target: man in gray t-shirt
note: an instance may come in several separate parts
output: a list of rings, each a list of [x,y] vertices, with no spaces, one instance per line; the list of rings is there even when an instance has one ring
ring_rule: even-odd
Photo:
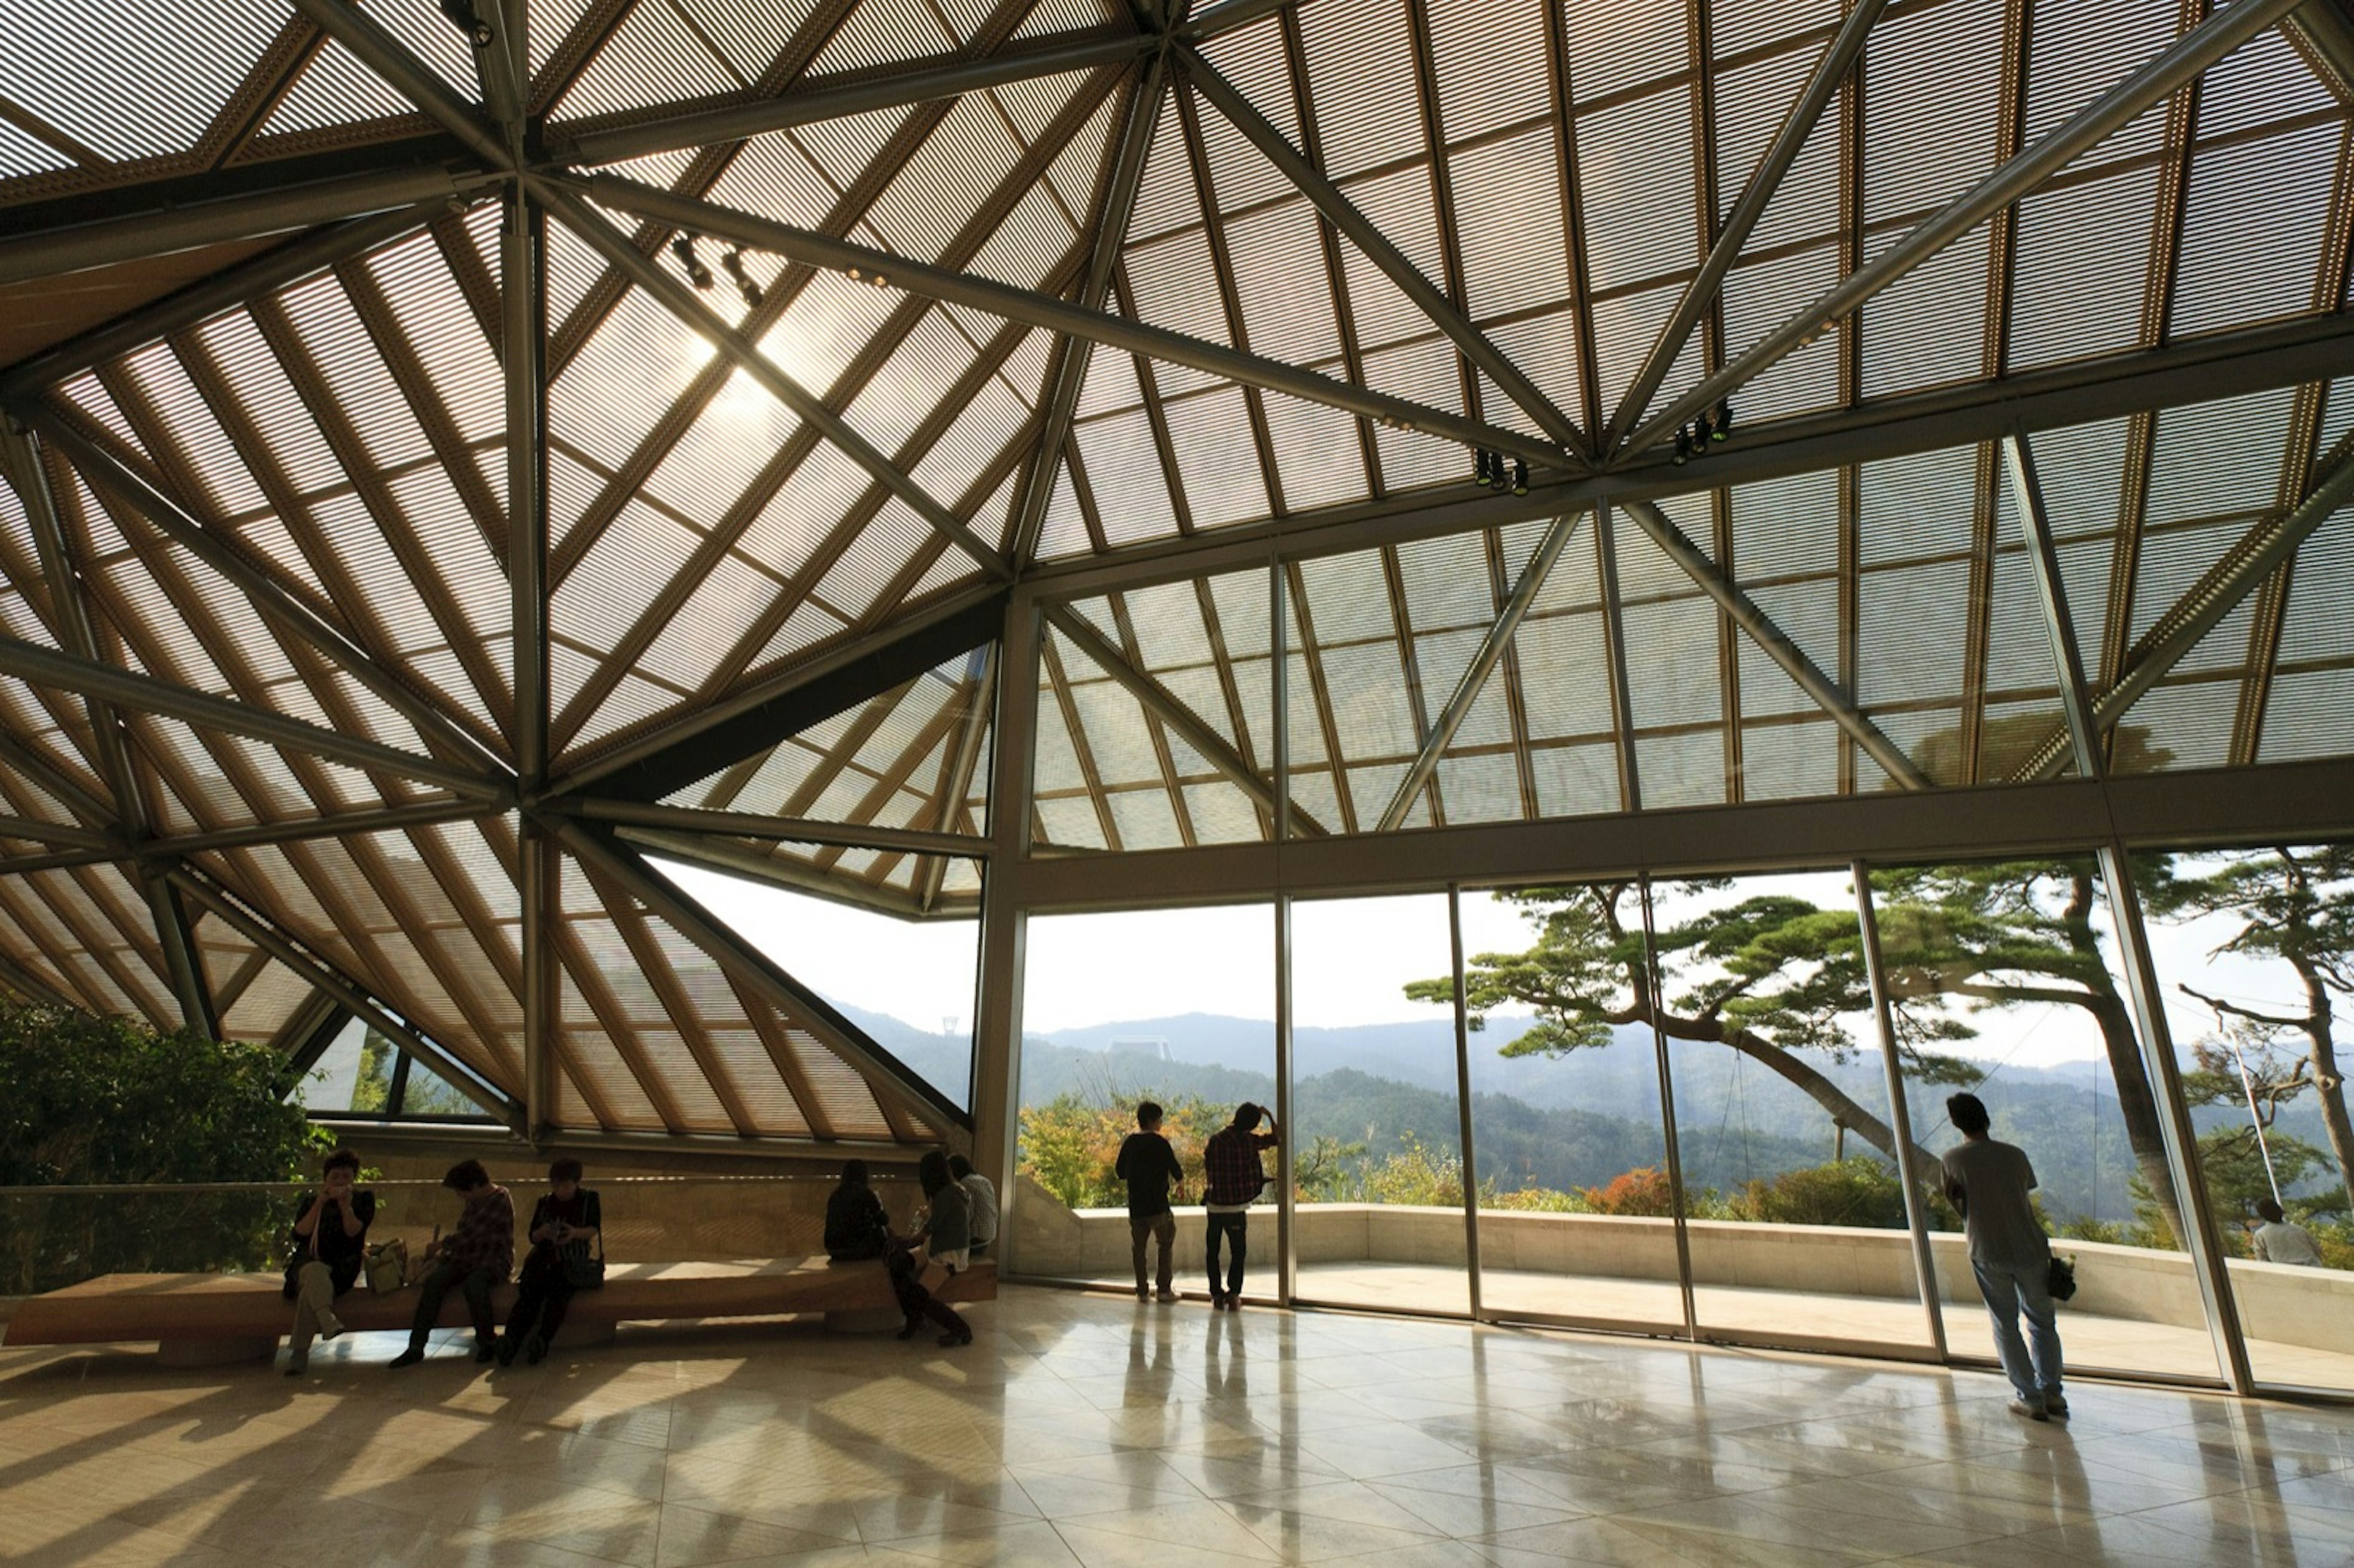
[[[1999,1356],[2016,1393],[2009,1409],[2037,1421],[2068,1416],[2068,1407],[2062,1388],[2062,1353],[2050,1284],[2050,1245],[2028,1196],[2038,1181],[2024,1150],[1989,1138],[1990,1116],[1977,1096],[1961,1092],[1947,1099],[1949,1118],[1967,1141],[1943,1155],[1945,1195],[1964,1216],[1973,1272],[1990,1315]],[[2018,1320],[2023,1313],[2029,1325],[2023,1340]]]

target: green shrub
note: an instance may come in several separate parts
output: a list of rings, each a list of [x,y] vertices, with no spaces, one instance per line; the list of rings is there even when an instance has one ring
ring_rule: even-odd
[[[1903,1185],[1893,1169],[1870,1157],[1853,1157],[1820,1165],[1787,1171],[1769,1180],[1752,1180],[1730,1201],[1730,1217],[1751,1222],[1806,1225],[1831,1225],[1903,1229],[1907,1224]]]
[[[0,1003],[0,1186],[42,1186],[282,1181],[302,1177],[328,1137],[281,1097],[288,1066],[281,1055],[264,1047],[209,1040],[190,1032],[162,1033],[136,1022],[56,1008]],[[239,1192],[32,1196],[0,1200],[0,1293],[37,1293],[105,1273],[237,1270],[274,1266],[281,1255],[292,1202],[288,1194]]]

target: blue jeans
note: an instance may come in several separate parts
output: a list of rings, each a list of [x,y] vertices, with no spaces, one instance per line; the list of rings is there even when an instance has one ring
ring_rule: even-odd
[[[2049,1292],[2049,1261],[2019,1267],[1972,1259],[1972,1269],[1990,1316],[1998,1354],[2013,1388],[2021,1399],[2035,1404],[2062,1393],[2062,1362],[2053,1300]],[[2023,1339],[2018,1320],[2024,1314],[2028,1331]]]

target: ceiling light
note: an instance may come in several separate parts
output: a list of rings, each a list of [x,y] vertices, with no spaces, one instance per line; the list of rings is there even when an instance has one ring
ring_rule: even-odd
[[[1691,442],[1689,429],[1680,427],[1676,432],[1672,461],[1674,465],[1681,466],[1686,463],[1691,454]]]
[[[1517,495],[1526,495],[1529,491],[1529,467],[1526,459],[1517,459],[1513,464],[1511,493]]]
[[[1712,435],[1712,440],[1720,442],[1728,439],[1733,423],[1734,412],[1728,400],[1720,400],[1715,408]]]
[[[707,291],[714,286],[715,280],[712,273],[695,254],[694,238],[681,233],[673,238],[670,248],[695,288]]]
[[[739,293],[748,308],[757,308],[762,303],[763,291],[759,284],[747,274],[741,249],[731,249],[723,256],[722,266],[734,281]]]
[[[477,48],[489,48],[496,37],[492,27],[478,13],[470,0],[440,0],[440,8],[446,18],[466,34]]]

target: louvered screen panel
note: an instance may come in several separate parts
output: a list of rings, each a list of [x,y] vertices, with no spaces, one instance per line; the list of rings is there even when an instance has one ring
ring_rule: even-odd
[[[1527,726],[1532,741],[1608,736],[1613,726],[1606,644],[1600,616],[1591,613],[1564,613],[1527,619],[1515,633],[1514,645],[1521,670]]]
[[[1317,119],[1327,174],[1340,179],[1399,159],[1426,155],[1420,138],[1410,26],[1405,5],[1397,0],[1366,0],[1322,13],[1311,5],[1297,13],[1306,46],[1310,95]]]
[[[1997,147],[2004,39],[2003,0],[1941,0],[1935,4],[1889,13],[1873,28],[1861,62],[1865,78],[1864,217],[1868,226],[1910,222],[1949,201],[1992,168]]]
[[[1177,847],[1182,841],[1169,792],[1160,786],[1137,789],[1111,789],[1106,797],[1119,827],[1123,849],[1132,852]]]
[[[2340,667],[2281,674],[2272,685],[2258,761],[2265,763],[2343,755],[2354,750],[2354,670]]]
[[[2158,185],[2156,169],[2144,166],[2085,184],[2037,192],[2020,202],[2010,310],[2009,362],[2018,368],[2129,348],[2138,342]]]
[[[670,6],[639,5],[631,8],[557,107],[567,116],[587,116],[629,110],[649,104],[726,92],[740,85],[740,79],[713,54],[704,38]]]
[[[1645,810],[1721,804],[1727,799],[1726,768],[1722,726],[1670,734],[1641,734],[1636,739],[1642,801]]]
[[[773,0],[758,5],[742,5],[727,0],[679,0],[684,13],[704,36],[717,47],[720,57],[746,79],[756,78],[793,41],[819,6],[818,0]],[[535,53],[542,39],[546,0],[540,0],[534,13]],[[587,0],[571,0],[575,5],[585,5]]]
[[[1732,562],[1735,577],[1744,584],[1833,571],[1838,567],[1840,524],[1840,477],[1836,471],[1818,471],[1735,487],[1729,492],[1734,541]],[[1696,538],[1707,549],[1711,542]]]
[[[820,1044],[814,1035],[786,1020],[794,1052],[812,1086],[814,1105],[809,1108],[830,1124],[835,1138],[888,1139],[894,1136],[875,1100],[873,1092],[853,1068]]]
[[[1742,735],[1742,798],[1748,801],[1802,799],[1839,794],[1840,752],[1845,739],[1833,724],[1809,723],[1744,724]]]
[[[1453,217],[1467,280],[1469,313],[1479,319],[1563,304],[1570,293],[1566,252],[1550,238],[1564,233],[1558,141],[1550,125],[1541,124],[1507,139],[1453,150],[1447,159],[1455,198]]]
[[[53,0],[23,0],[11,7],[9,25],[19,47],[11,49],[5,76],[6,95],[28,111],[110,161],[128,161],[184,152],[195,147],[244,77],[262,57],[281,20],[266,7],[209,9],[175,17],[164,28],[138,0],[96,0],[73,5]]]
[[[1440,761],[1436,777],[1449,825],[1516,821],[1523,817],[1522,789],[1517,763],[1508,752],[1490,751],[1470,755],[1450,755]]]
[[[2168,680],[2143,695],[2134,705],[2125,732],[2130,736],[2133,726],[2146,727],[2143,744],[2118,744],[2110,765],[2118,773],[2223,767],[2230,763],[2233,726],[2240,704],[2242,686],[2237,677],[2217,680]],[[2246,627],[2242,625],[2240,647],[2244,650]]]
[[[2328,223],[2336,166],[2344,133],[2342,123],[2324,123],[2248,144],[2200,147],[2192,161],[2175,301],[2174,329],[2185,334],[2306,312],[2313,309]]]
[[[1177,532],[1176,517],[1171,504],[1169,485],[1145,414],[1140,410],[1116,414],[1074,427],[1073,437],[1084,461],[1086,480],[1108,541],[1114,546],[1172,535]]]
[[[147,404],[170,437],[170,444],[197,480],[203,494],[189,499],[220,515],[243,518],[270,509],[263,493],[173,348],[160,344],[126,357],[117,371]],[[110,398],[84,403],[120,434],[122,416]],[[85,384],[92,392],[100,391],[95,381]]]
[[[1531,764],[1536,783],[1540,813],[1547,818],[1616,812],[1621,809],[1616,746],[1605,744],[1537,747],[1532,750]]]
[[[1170,401],[1165,411],[1172,448],[1193,519],[1197,526],[1214,527],[1267,515],[1270,508],[1264,475],[1249,437],[1246,402],[1240,389],[1226,389]]]
[[[1753,588],[1752,597],[1773,622],[1815,662],[1818,667],[1838,679],[1840,623],[1840,586],[1834,578],[1819,577]],[[1811,715],[1820,707],[1742,631],[1734,632],[1741,714],[1744,719],[1777,715]]]
[[[1864,397],[1872,397],[1978,377],[1983,374],[1990,231],[1983,227],[1947,248],[1888,287],[1864,307],[1861,316]]]
[[[1859,582],[1856,694],[1861,705],[1883,719],[1882,708],[1927,701],[1951,702],[1959,696],[1963,679],[1963,654],[1967,643],[1969,569],[1967,560],[1946,560],[1927,564],[1865,572]]]
[[[2354,649],[2345,632],[2354,622],[2354,508],[2341,508],[2306,540],[2297,552],[2277,657],[2284,666],[2324,661],[2354,662]]]

